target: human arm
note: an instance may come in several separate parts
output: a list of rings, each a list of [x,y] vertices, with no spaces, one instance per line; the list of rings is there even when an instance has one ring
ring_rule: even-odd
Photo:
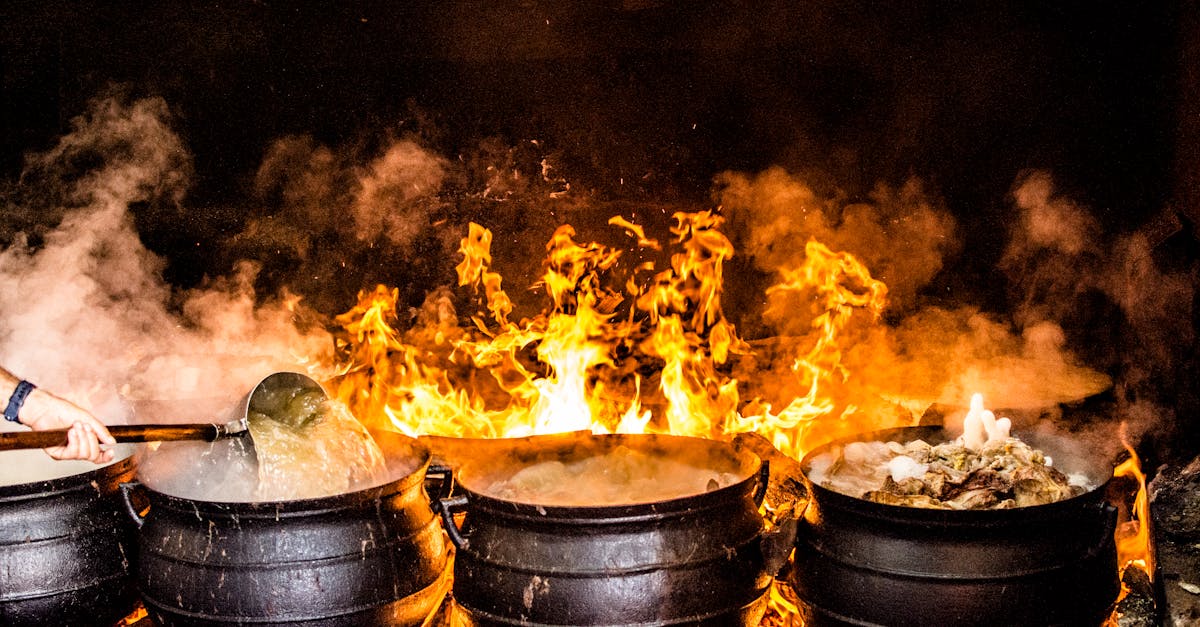
[[[81,459],[105,464],[113,459],[113,451],[101,449],[101,444],[115,444],[115,441],[104,424],[88,411],[66,399],[35,387],[26,396],[17,413],[18,422],[35,430],[67,429],[67,444],[44,449],[47,454],[56,459]],[[21,380],[0,366],[0,403],[9,403]]]

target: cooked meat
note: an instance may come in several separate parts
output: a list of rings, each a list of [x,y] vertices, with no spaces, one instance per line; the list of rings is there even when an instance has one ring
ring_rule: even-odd
[[[1048,464],[1045,454],[1014,437],[990,442],[979,451],[968,448],[958,441],[935,445],[918,440],[903,444],[895,442],[864,442],[846,446],[837,458],[813,460],[814,480],[831,489],[880,503],[913,507],[961,509],[999,509],[1051,503],[1073,497],[1084,492],[1085,486],[1071,484],[1069,478]]]

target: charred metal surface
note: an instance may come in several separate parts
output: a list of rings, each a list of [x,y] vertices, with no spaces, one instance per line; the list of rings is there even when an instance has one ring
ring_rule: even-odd
[[[794,566],[789,579],[802,603],[803,613],[807,625],[959,625],[996,624],[1097,626],[1112,612],[1119,591],[1114,536],[1117,511],[1106,503],[1104,485],[1073,498],[1050,504],[1003,510],[946,511],[883,505],[844,495],[810,483],[811,496],[798,537]],[[867,434],[860,439],[909,441],[917,438],[938,442],[940,429],[916,427]],[[1030,438],[1031,444],[1049,452],[1057,452],[1048,442]],[[1100,467],[1076,469],[1099,478]],[[809,455],[821,454],[823,446]]]
[[[763,522],[758,510],[759,459],[744,452],[738,455],[741,481],[709,492],[662,501],[608,506],[547,506],[496,499],[480,491],[472,476],[490,476],[486,471],[473,475],[469,464],[459,474],[466,498],[467,516],[455,559],[454,595],[469,625],[653,625],[662,624],[757,625],[765,611],[767,590],[772,580],[762,542]],[[692,438],[661,436],[595,436],[607,442],[621,442],[633,448],[641,441],[643,451],[673,450],[678,455],[716,455],[729,445]],[[553,457],[558,451],[550,447],[544,453]]]
[[[429,453],[415,444],[397,444],[379,440],[390,461],[396,456],[399,467],[412,468],[411,455],[424,456],[417,470],[381,486],[326,498],[264,503],[224,503],[182,499],[147,489],[150,507],[139,535],[141,559],[138,569],[138,585],[151,618],[157,625],[211,625],[237,623],[331,625],[420,625],[435,611],[449,588],[448,556],[443,532],[429,505],[424,479]]]
[[[1156,548],[1158,560],[1159,583],[1164,604],[1161,612],[1163,624],[1172,627],[1200,624],[1200,456],[1189,463],[1162,468],[1150,485],[1151,508],[1156,534]]]
[[[52,480],[0,487],[0,624],[14,626],[96,624],[109,624],[128,614],[136,604],[136,591],[131,574],[134,543],[133,526],[120,508],[117,485],[133,477],[135,463],[129,458],[93,471]]]

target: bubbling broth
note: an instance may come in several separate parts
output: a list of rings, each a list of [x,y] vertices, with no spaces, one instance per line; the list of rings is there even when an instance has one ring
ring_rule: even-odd
[[[189,442],[167,443],[147,455],[142,467],[143,480],[155,490],[183,498],[220,502],[288,501],[337,495],[385,483],[390,475],[385,456],[371,435],[351,414],[343,403],[324,399],[321,393],[301,392],[292,396],[267,394],[268,402],[253,402],[249,409],[248,418],[253,449],[244,438],[231,438],[211,443]]]
[[[335,495],[384,482],[387,476],[387,468],[383,453],[370,435],[342,403],[330,401],[302,401],[303,413],[269,417],[252,411],[249,417],[250,431],[254,440],[258,461],[256,500],[273,501],[304,499]]]
[[[523,466],[506,476],[492,478],[483,491],[490,496],[504,500],[551,506],[597,506],[631,504],[662,501],[700,494],[731,485],[744,478],[733,470],[693,464],[658,454],[650,454],[622,445],[609,451],[575,459],[554,459]]]

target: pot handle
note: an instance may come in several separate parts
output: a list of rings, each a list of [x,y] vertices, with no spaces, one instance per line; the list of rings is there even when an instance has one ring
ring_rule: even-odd
[[[461,550],[465,550],[469,549],[469,539],[462,535],[461,531],[455,523],[453,517],[453,510],[460,509],[464,509],[469,503],[467,495],[459,495],[461,496],[446,498],[440,498],[437,502],[437,506],[445,529],[456,549]]]
[[[768,460],[762,460],[758,473],[758,481],[753,498],[756,507],[761,507],[765,498],[769,484],[770,470],[770,465]]]
[[[140,514],[137,507],[133,506],[132,495],[133,491],[141,487],[141,482],[136,480],[131,482],[120,482],[119,487],[124,507],[126,511],[137,527],[140,529],[143,525],[145,521],[145,517]]]
[[[454,485],[454,478],[452,469],[444,465],[435,464],[429,466],[426,471],[426,479],[432,478],[439,481],[437,493],[432,497],[436,502],[450,497],[453,491]]]

